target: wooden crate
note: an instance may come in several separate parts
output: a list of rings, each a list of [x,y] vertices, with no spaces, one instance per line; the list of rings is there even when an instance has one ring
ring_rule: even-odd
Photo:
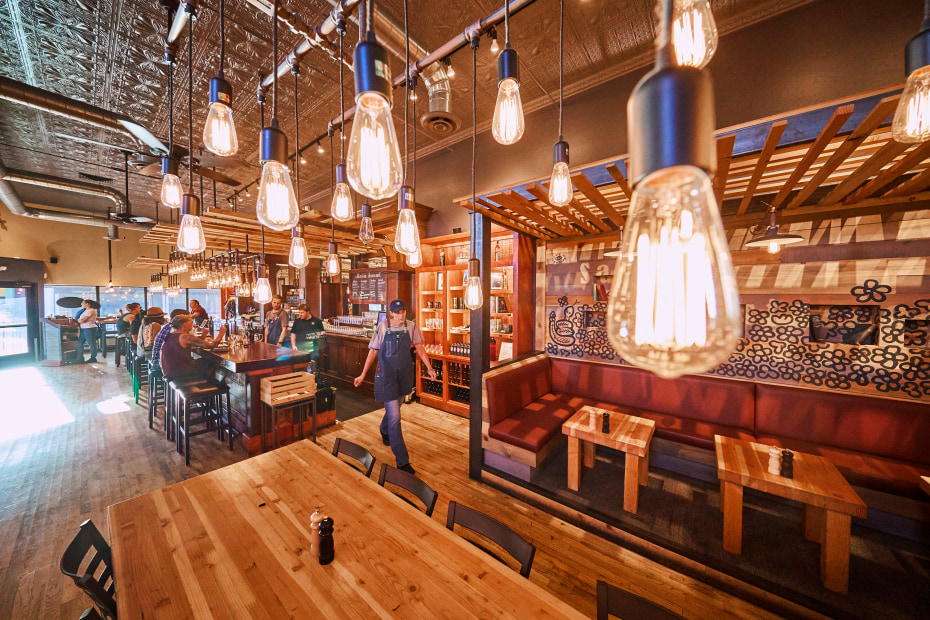
[[[277,407],[293,402],[313,397],[316,392],[315,375],[303,372],[297,372],[262,378],[260,384],[262,402]]]

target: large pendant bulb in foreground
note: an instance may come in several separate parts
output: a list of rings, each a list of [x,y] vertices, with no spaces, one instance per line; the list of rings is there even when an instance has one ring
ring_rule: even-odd
[[[907,79],[893,119],[892,130],[894,140],[900,143],[916,143],[930,140],[930,5],[925,5],[925,13],[920,32],[908,41],[905,50],[905,71]]]
[[[359,232],[359,238],[363,244],[368,245],[374,241],[374,234],[371,216],[371,206],[366,201],[362,206],[362,214]]]
[[[230,156],[236,154],[238,150],[238,141],[231,106],[231,85],[221,76],[210,79],[210,90],[209,95],[210,103],[203,133],[204,144],[207,149],[220,156]]]
[[[465,307],[470,310],[475,310],[481,308],[483,304],[483,297],[481,283],[480,260],[476,258],[469,259],[468,275],[466,283],[464,298]]]
[[[172,208],[180,208],[182,201],[183,189],[178,174],[178,161],[170,157],[162,157],[162,164],[163,180],[161,192],[161,202],[166,206]]]
[[[408,186],[403,186],[400,192],[398,221],[395,233],[395,240],[394,247],[397,252],[404,254],[410,254],[419,251],[420,245],[419,233],[413,207],[414,197],[412,188]]]
[[[554,205],[559,206],[565,206],[571,203],[573,195],[573,187],[568,166],[569,156],[569,147],[567,142],[563,141],[560,135],[560,139],[556,144],[554,148],[554,165],[550,181],[549,190],[549,202]]]
[[[397,192],[403,180],[402,160],[391,113],[391,79],[387,51],[374,40],[374,32],[368,32],[368,38],[357,45],[354,54],[356,100],[356,109],[349,142],[346,162],[348,181],[356,191],[375,200],[389,198]]]
[[[354,210],[352,205],[350,189],[345,179],[345,165],[339,164],[336,169],[336,175],[337,181],[334,192],[331,205],[331,215],[336,221],[344,222],[352,220],[354,216]]]
[[[184,194],[182,206],[182,216],[177,239],[177,246],[179,250],[188,254],[199,254],[206,249],[205,239],[201,222],[199,215],[200,211],[200,204],[199,197],[191,194]]]
[[[329,245],[329,250],[325,264],[326,273],[331,276],[338,276],[341,272],[341,261],[338,252],[338,244],[332,241]]]
[[[675,0],[673,16],[673,37],[672,42],[677,64],[681,66],[691,66],[697,68],[703,68],[708,64],[716,51],[718,36],[714,18],[708,0]]]
[[[422,253],[420,248],[417,251],[406,255],[406,265],[412,268],[419,268],[422,264]]]
[[[309,257],[304,239],[303,239],[301,227],[297,225],[292,232],[292,241],[289,254],[289,265],[298,269],[306,267],[309,263]]]
[[[492,135],[497,142],[504,145],[510,145],[516,143],[523,135],[525,128],[522,104],[519,89],[519,65],[517,53],[508,43],[498,57],[499,83],[499,89],[492,122]]]

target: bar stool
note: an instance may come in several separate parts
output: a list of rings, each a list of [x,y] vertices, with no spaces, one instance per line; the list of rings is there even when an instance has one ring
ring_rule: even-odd
[[[164,405],[167,419],[166,385],[164,379],[163,373],[159,367],[151,364],[148,375],[148,404],[149,428],[153,430],[153,421],[157,414],[157,408],[160,403]]]
[[[190,466],[190,437],[217,430],[218,438],[222,439],[224,431],[228,434],[229,450],[233,449],[233,432],[230,426],[229,386],[214,380],[191,382],[171,382],[176,395],[176,408],[174,412],[176,426],[177,448],[181,451],[183,438],[183,450],[186,465]],[[197,431],[191,429],[192,425],[202,425],[206,427]],[[225,395],[226,405],[224,410],[222,401]]]
[[[121,364],[121,356],[126,356],[127,360],[127,365],[129,364],[128,357],[129,344],[131,341],[130,335],[122,334],[117,336],[115,344],[115,364],[118,368]]]
[[[136,404],[138,404],[140,390],[143,380],[147,382],[148,374],[148,362],[143,355],[137,353],[133,360],[132,366],[133,392]]]

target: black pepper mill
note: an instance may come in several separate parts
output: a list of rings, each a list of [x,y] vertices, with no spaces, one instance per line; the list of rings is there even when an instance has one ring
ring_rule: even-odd
[[[793,453],[789,450],[782,450],[782,460],[780,473],[782,477],[789,478],[789,479],[793,478]]]
[[[610,434],[610,414],[606,412],[604,414],[603,412],[602,427],[601,432],[605,434]]]
[[[329,517],[325,517],[319,524],[319,534],[320,538],[319,545],[319,564],[324,565],[331,563],[334,558],[334,544],[333,533],[334,523],[333,519]]]

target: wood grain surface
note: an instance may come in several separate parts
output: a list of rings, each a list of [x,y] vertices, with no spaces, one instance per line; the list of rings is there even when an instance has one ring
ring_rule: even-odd
[[[310,617],[321,614],[327,617],[582,617],[572,608],[448,530],[306,440],[110,507],[110,528],[121,617],[167,618]],[[310,516],[317,506],[334,519],[336,559],[323,567],[309,551]]]
[[[930,477],[926,476],[922,476],[920,480],[920,485],[923,490],[929,494],[930,494]]]

